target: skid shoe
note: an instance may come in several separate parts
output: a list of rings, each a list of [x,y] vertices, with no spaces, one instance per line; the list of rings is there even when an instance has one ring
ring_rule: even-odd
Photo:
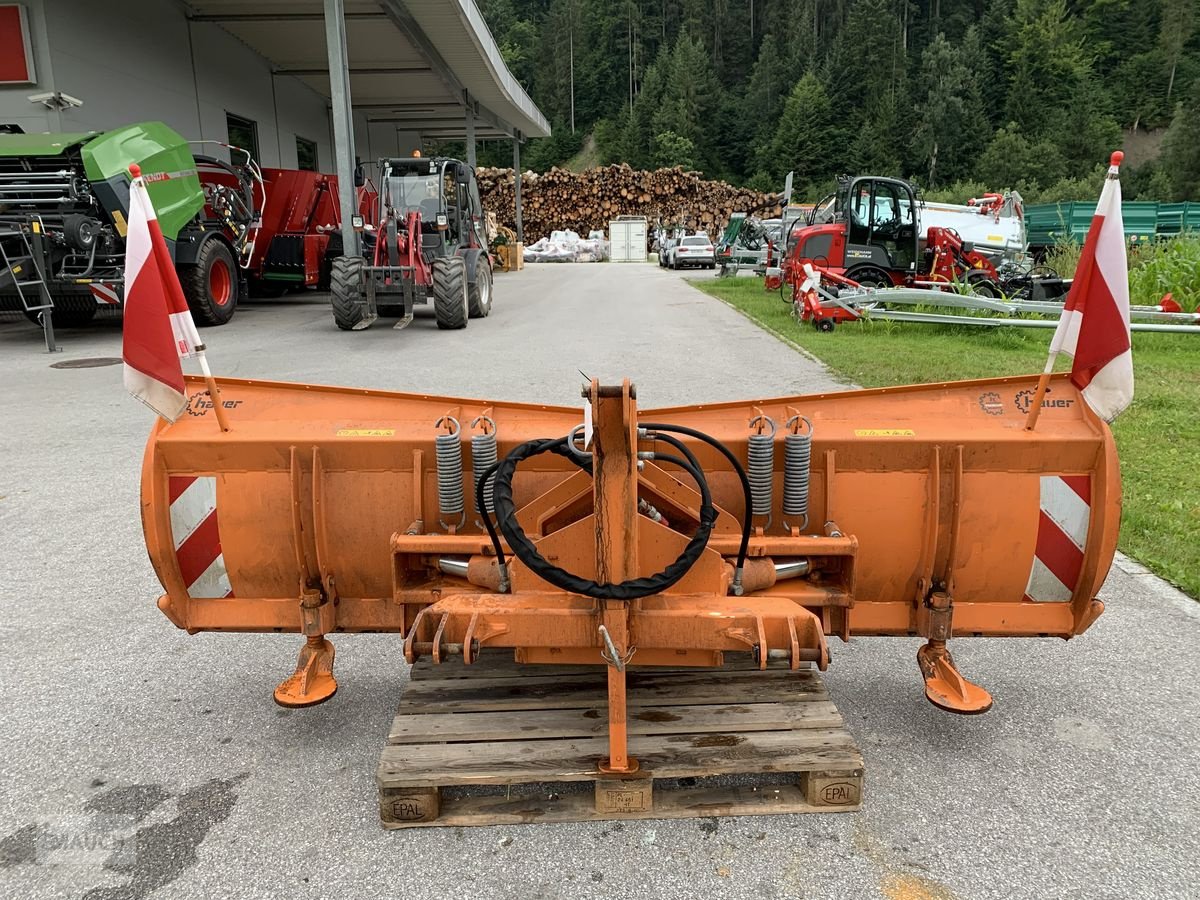
[[[962,714],[979,714],[988,711],[993,706],[993,700],[989,692],[968,680],[957,670],[950,652],[942,641],[930,641],[918,650],[918,663],[925,681],[925,691],[927,699],[936,706],[947,711]]]
[[[953,605],[949,592],[932,591],[926,603],[928,610],[928,642],[918,650],[918,664],[925,682],[926,698],[936,706],[947,711],[967,715],[984,713],[992,707],[993,700],[989,692],[968,680],[959,672],[947,647],[947,641],[952,633],[952,615]]]
[[[274,701],[284,707],[299,708],[317,705],[331,698],[337,692],[337,684],[332,672],[335,654],[334,646],[322,635],[308,636],[305,646],[301,649],[295,672],[274,690]]]

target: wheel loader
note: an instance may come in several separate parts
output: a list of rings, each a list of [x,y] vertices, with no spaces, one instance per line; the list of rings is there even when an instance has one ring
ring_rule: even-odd
[[[330,283],[331,305],[335,324],[341,330],[364,330],[381,315],[400,317],[394,328],[401,329],[412,323],[415,305],[431,303],[439,329],[465,329],[470,318],[486,318],[492,307],[493,266],[487,248],[481,200],[474,170],[458,159],[417,157],[381,159],[377,224],[362,228],[362,256],[342,256],[333,260]]]

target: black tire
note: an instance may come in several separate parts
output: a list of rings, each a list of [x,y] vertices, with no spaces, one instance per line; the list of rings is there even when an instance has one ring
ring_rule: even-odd
[[[1003,299],[1003,292],[998,284],[986,276],[982,277],[968,278],[967,282],[968,292],[977,296],[993,299]]]
[[[340,330],[351,330],[362,321],[366,311],[366,302],[363,272],[365,261],[362,257],[339,256],[332,260],[330,279],[330,293],[332,313],[335,323]]]
[[[84,326],[94,318],[98,309],[95,297],[89,294],[70,294],[53,297],[53,309],[51,313],[51,320],[54,328],[72,328]],[[25,316],[32,323],[41,327],[39,317],[44,311],[23,311]]]
[[[178,271],[182,288],[194,318],[199,326],[218,326],[227,323],[235,313],[241,287],[238,269],[232,253],[224,242],[214,238],[206,242],[201,248],[195,264],[178,266]]]
[[[832,319],[816,319],[813,324],[817,331],[827,333],[834,331],[835,323]]]
[[[476,265],[476,280],[468,286],[468,310],[470,318],[483,318],[489,315],[492,305],[492,294],[493,284],[491,268],[487,261],[486,257],[481,255]]]
[[[469,316],[464,260],[459,256],[435,258],[432,267],[434,313],[439,329],[454,330],[466,328]]]
[[[866,265],[847,270],[846,277],[865,287],[878,288],[889,288],[894,286],[892,280],[885,271],[875,266]]]

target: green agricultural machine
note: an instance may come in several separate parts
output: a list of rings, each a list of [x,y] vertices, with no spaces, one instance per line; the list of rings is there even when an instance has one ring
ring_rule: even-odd
[[[0,311],[19,312],[45,328],[48,344],[53,344],[53,327],[77,327],[90,321],[101,308],[121,309],[131,163],[139,164],[195,319],[202,325],[220,325],[232,318],[246,282],[239,263],[252,242],[256,221],[256,171],[251,160],[243,167],[192,154],[186,140],[163,123],[145,122],[102,133],[26,134],[17,126],[0,126]]]
[[[758,274],[765,273],[769,244],[779,246],[781,242],[781,220],[777,218],[764,220],[745,213],[738,212],[732,214],[725,231],[716,245],[715,256],[722,276],[743,268],[751,269]]]
[[[1041,255],[1058,243],[1068,241],[1082,245],[1095,212],[1096,200],[1041,204],[1026,206],[1024,211],[1029,248],[1036,255]],[[1122,216],[1126,240],[1137,243],[1168,239],[1184,233],[1200,233],[1200,202],[1169,203],[1150,201],[1125,201],[1122,205]]]

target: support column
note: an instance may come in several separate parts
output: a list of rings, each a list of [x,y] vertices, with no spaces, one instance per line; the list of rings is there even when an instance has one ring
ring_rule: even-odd
[[[637,481],[636,394],[627,378],[620,387],[601,386],[594,379],[590,390],[595,428],[593,444],[593,479],[597,582],[619,583],[637,576]],[[613,656],[608,665],[608,708],[609,758],[600,764],[600,771],[608,773],[632,773],[638,769],[638,761],[628,756],[628,744],[625,661],[629,655],[631,640],[629,621],[631,603],[619,600],[600,601],[600,623],[608,634],[607,653]]]
[[[331,115],[333,124],[335,167],[339,185],[339,202],[344,256],[357,256],[359,252],[358,236],[352,225],[352,218],[356,212],[355,198],[356,192],[354,181],[355,157],[352,105],[347,57],[344,6],[343,0],[324,0],[324,16],[331,99]]]
[[[465,116],[466,134],[465,132],[466,154],[466,162],[473,170],[476,166],[475,114],[473,102],[467,97]]]
[[[521,175],[520,146],[521,140],[519,132],[514,135],[513,142],[514,195],[515,211],[515,229],[518,243],[524,243],[522,216],[521,193],[522,180]]]

